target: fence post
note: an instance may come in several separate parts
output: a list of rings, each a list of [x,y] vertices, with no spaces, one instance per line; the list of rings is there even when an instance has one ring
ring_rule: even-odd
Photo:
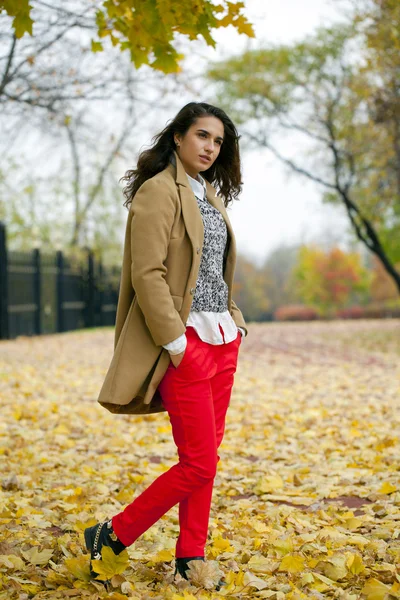
[[[63,254],[61,250],[57,250],[56,254],[57,274],[57,286],[56,284],[57,294],[56,302],[57,308],[57,332],[64,332],[64,320],[63,305],[64,297],[63,299],[64,277],[64,261]]]
[[[42,310],[41,301],[41,273],[40,254],[40,250],[36,247],[33,251],[33,263],[34,267],[33,282],[33,294],[34,302],[36,305],[36,309],[34,319],[34,323],[35,331],[36,335],[41,335],[42,331],[41,322],[41,308]]]
[[[100,313],[99,317],[99,325],[103,327],[104,321],[104,313],[103,309],[104,295],[103,269],[103,268],[102,258],[99,259],[98,280],[97,288],[99,300],[98,304]]]
[[[95,297],[94,264],[94,260],[93,251],[90,249],[88,249],[87,261],[87,285],[86,308],[86,327],[93,327],[95,324]]]
[[[6,227],[4,223],[0,221],[0,339],[8,339],[9,337],[8,301],[8,263],[6,237]]]

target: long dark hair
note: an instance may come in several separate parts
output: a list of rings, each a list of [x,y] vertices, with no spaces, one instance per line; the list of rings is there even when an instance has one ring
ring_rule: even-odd
[[[136,169],[128,170],[120,180],[129,182],[123,189],[123,193],[126,198],[124,205],[128,208],[136,192],[143,183],[167,167],[172,153],[176,148],[174,134],[179,132],[183,137],[194,122],[200,117],[213,116],[221,120],[224,127],[224,140],[218,157],[209,169],[201,173],[204,178],[215,187],[219,195],[222,196],[226,208],[232,200],[238,196],[242,188],[239,146],[238,142],[240,137],[233,122],[222,109],[204,102],[190,102],[183,107],[169,124],[159,133],[152,138],[154,142],[152,147],[142,152],[139,156]]]

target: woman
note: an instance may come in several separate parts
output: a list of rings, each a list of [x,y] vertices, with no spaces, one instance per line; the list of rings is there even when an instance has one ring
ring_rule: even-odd
[[[218,448],[222,440],[242,335],[247,335],[246,322],[232,298],[232,288],[236,257],[235,239],[225,208],[242,189],[237,129],[223,110],[203,102],[191,102],[182,108],[169,125],[155,137],[155,145],[140,154],[136,170],[128,171],[123,179],[130,182],[124,190],[129,211],[116,323],[115,354],[99,397],[99,403],[114,412],[168,412],[180,461],[159,477],[121,512],[109,519],[85,530],[85,541],[92,558],[101,560],[101,548],[108,545],[117,554],[131,544],[173,506],[179,503],[180,532],[176,546],[175,572],[186,578],[190,561],[204,559],[214,478],[219,460]],[[215,183],[224,199],[217,197]]]

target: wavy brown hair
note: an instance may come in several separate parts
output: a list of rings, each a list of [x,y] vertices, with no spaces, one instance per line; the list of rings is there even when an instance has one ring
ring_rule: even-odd
[[[190,102],[183,107],[169,124],[159,133],[152,138],[154,143],[150,148],[140,153],[136,169],[128,170],[120,180],[129,182],[123,189],[123,193],[126,198],[124,205],[128,208],[135,194],[144,182],[166,168],[169,164],[170,156],[176,148],[173,134],[178,133],[184,136],[188,130],[200,117],[213,116],[217,118],[224,124],[224,140],[218,157],[210,168],[200,174],[217,189],[218,194],[222,196],[226,208],[241,191],[241,169],[239,147],[239,136],[235,126],[231,120],[222,109],[204,102]]]

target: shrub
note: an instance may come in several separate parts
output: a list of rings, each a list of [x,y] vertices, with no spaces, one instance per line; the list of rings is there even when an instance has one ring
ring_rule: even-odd
[[[337,311],[336,314],[336,318],[343,319],[355,319],[366,318],[365,308],[364,308],[360,306],[350,306],[352,307],[345,308]]]
[[[280,307],[274,312],[274,316],[275,320],[280,321],[305,321],[314,320],[319,318],[319,314],[314,308],[307,306],[298,304],[300,305],[285,305]]]
[[[371,304],[365,308],[365,318],[400,318],[400,306],[395,306],[391,307],[380,304]]]

